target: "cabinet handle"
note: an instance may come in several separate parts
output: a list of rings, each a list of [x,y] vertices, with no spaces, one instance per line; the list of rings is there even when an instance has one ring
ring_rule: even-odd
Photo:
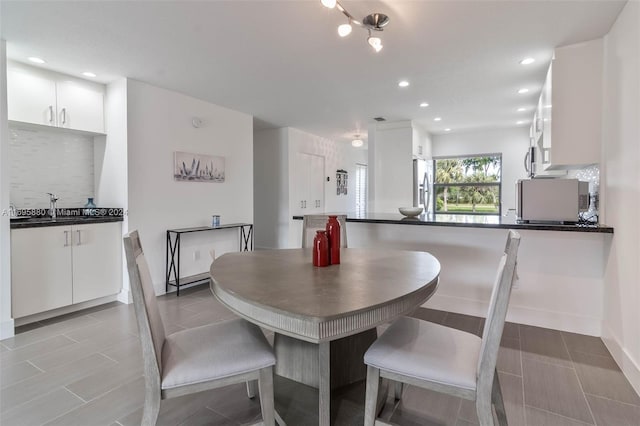
[[[51,104],[48,108],[49,112],[49,120],[48,118],[49,123],[53,124],[54,116],[53,107]]]
[[[61,110],[62,118],[62,124],[66,124],[66,108],[64,108]]]
[[[77,244],[75,245],[79,245],[78,246],[82,244],[81,237],[81,232],[80,230],[76,230],[77,234]]]
[[[65,238],[65,242],[64,247],[68,247],[69,245],[68,236],[69,238],[69,231],[64,231]]]

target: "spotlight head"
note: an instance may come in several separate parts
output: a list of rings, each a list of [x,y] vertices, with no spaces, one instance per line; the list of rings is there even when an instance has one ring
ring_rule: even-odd
[[[322,5],[326,7],[331,9],[335,7],[337,2],[337,0],[321,0]]]
[[[345,37],[349,35],[352,31],[352,27],[348,22],[347,24],[343,24],[338,27],[338,33],[340,37]]]

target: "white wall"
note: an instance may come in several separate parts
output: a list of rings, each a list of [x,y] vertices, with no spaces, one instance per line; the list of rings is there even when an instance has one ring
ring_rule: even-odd
[[[313,154],[323,157],[325,166],[324,173],[325,177],[324,188],[325,212],[347,212],[355,210],[355,164],[367,164],[367,150],[360,148],[354,148],[350,144],[337,142],[293,128],[270,129],[256,132],[254,136],[254,163],[255,171],[254,180],[255,202],[256,248],[276,248],[299,247],[301,238],[299,222],[292,219],[296,201],[292,199],[295,178],[293,174],[297,153]],[[347,195],[337,195],[335,175],[337,169],[347,170],[349,175]],[[329,182],[325,182],[327,177],[331,178]]]
[[[605,40],[605,69],[602,166],[601,173],[602,216],[605,223],[614,227],[615,231],[606,267],[604,307],[604,341],[636,390],[640,393],[640,303],[640,225],[637,218],[640,206],[640,3],[631,0],[626,5]]]
[[[254,218],[255,246],[261,248],[286,247],[288,243],[289,213],[289,171],[288,128],[279,128],[258,131],[254,133]]]
[[[11,314],[11,282],[10,259],[10,223],[8,213],[10,201],[10,170],[7,107],[6,64],[6,40],[0,40],[0,213],[0,258],[0,340],[14,336],[14,326]]]
[[[425,159],[432,159],[432,136],[425,130],[416,124],[414,122],[412,128],[413,133],[414,155],[420,158]],[[422,149],[422,154],[419,154],[417,151],[416,145],[419,145]]]
[[[369,131],[369,161],[375,165],[369,171],[370,193],[373,193],[369,210],[380,213],[397,213],[399,207],[413,205],[413,169],[412,165],[413,153],[413,129],[411,121],[383,123],[377,125]],[[376,134],[372,137],[372,129]]]
[[[58,198],[57,207],[62,208],[75,208],[85,206],[89,197],[94,197],[94,137],[85,134],[40,128],[24,128],[19,125],[10,125],[10,156],[12,160],[10,167],[10,200],[17,208],[38,209],[48,209],[50,205],[48,192],[56,194]]]
[[[432,153],[434,157],[482,154],[493,153],[502,153],[502,211],[505,215],[508,209],[515,209],[515,182],[519,179],[525,179],[527,175],[523,165],[523,161],[529,142],[529,135],[528,128],[521,127],[517,128],[484,130],[437,135],[433,137]]]
[[[94,141],[94,169],[96,205],[106,207],[123,208],[124,213],[124,220],[122,226],[123,235],[128,232],[128,199],[127,176],[127,80],[123,78],[115,81],[106,86],[105,107],[105,122],[106,136],[95,136]],[[129,279],[126,264],[126,257],[122,246],[122,290],[118,298],[122,303],[133,303],[129,289]]]
[[[356,163],[367,164],[367,152],[361,148],[355,148],[344,142],[337,142],[293,128],[288,128],[289,154],[289,170],[295,170],[293,162],[296,161],[296,152],[316,155],[324,157],[325,177],[330,177],[329,181],[324,181],[324,190],[325,212],[347,212],[355,210],[355,169]],[[301,242],[301,232],[297,226],[299,221],[294,221],[289,213],[289,247],[299,247]],[[347,170],[348,177],[347,195],[336,195],[336,173],[338,169]],[[294,212],[296,200],[290,197],[289,202],[289,210]],[[290,178],[289,185],[289,193],[291,194],[294,188],[294,182]]]
[[[337,142],[293,128],[288,128],[289,142],[289,167],[293,167],[292,162],[296,159],[295,152],[317,155],[325,157],[325,176],[330,178],[329,182],[325,182],[325,212],[340,212],[353,211],[355,207],[355,163],[367,164],[367,151],[361,148],[355,148],[345,142]],[[336,172],[339,168],[348,171],[348,182],[347,195],[336,195]],[[295,200],[290,200],[295,204]]]
[[[222,223],[253,222],[253,120],[251,116],[171,91],[129,79],[127,88],[128,158],[127,170],[128,180],[128,229],[139,230],[143,246],[150,266],[152,279],[158,293],[164,292],[165,270],[165,238],[167,229],[211,225],[211,215],[220,214]],[[208,250],[215,249],[217,255],[238,249],[238,231],[234,229],[186,235],[182,238],[181,276],[208,271],[211,263]],[[225,157],[226,181],[222,183],[179,182],[173,179],[173,151],[181,151]],[[194,116],[202,120],[201,128],[194,128],[191,123]]]

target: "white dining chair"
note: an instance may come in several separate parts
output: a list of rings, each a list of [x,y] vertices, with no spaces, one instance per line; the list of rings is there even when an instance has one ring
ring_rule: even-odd
[[[322,230],[326,229],[326,224],[330,216],[318,214],[318,215],[303,215],[302,236],[302,241],[301,248],[308,248],[312,247],[313,241],[317,230]],[[341,248],[347,248],[347,231],[346,233],[347,225],[346,221],[347,215],[336,215],[341,229]]]
[[[272,349],[260,328],[242,319],[227,321],[179,331],[166,336],[147,264],[137,231],[133,231],[124,237],[124,244],[131,290],[143,353],[145,384],[145,397],[142,424],[146,426],[155,425],[159,414],[161,400],[216,388],[237,383],[258,381],[259,394],[264,425],[273,426],[275,420],[273,382],[273,369],[275,358]]]
[[[414,318],[402,317],[391,325],[372,345],[365,354],[364,361],[367,367],[365,414],[365,426],[385,424],[377,419],[377,404],[380,379],[384,378],[400,383],[407,384],[475,401],[477,415],[481,426],[494,425],[493,404],[499,425],[508,425],[496,368],[497,358],[509,300],[515,274],[520,235],[511,229],[508,235],[505,250],[498,267],[498,271],[491,297],[489,309],[482,338],[470,333]],[[400,395],[396,394],[396,399],[400,399]]]

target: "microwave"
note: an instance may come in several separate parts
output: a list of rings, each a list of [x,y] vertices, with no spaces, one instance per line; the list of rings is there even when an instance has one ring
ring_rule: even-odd
[[[519,222],[528,223],[536,222],[547,223],[578,223],[580,213],[589,210],[589,183],[573,179],[532,179],[518,180],[516,184],[516,214]]]

